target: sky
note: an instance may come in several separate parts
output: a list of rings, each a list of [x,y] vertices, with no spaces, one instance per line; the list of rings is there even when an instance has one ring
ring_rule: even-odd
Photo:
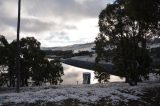
[[[98,22],[98,16],[101,11],[105,8],[108,3],[112,3],[114,1],[112,0],[22,0],[21,9],[21,24],[20,37],[34,37],[39,41],[41,42],[41,46],[44,47],[67,46],[65,45],[79,44],[93,42],[99,31]],[[18,0],[0,0],[0,35],[4,35],[9,42],[10,42],[16,38],[17,14],[17,8]]]

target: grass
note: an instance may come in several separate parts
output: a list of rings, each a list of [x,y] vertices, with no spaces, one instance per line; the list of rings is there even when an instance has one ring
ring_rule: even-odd
[[[160,106],[160,87],[154,87],[156,88],[146,89],[143,91],[143,95],[141,95],[142,100],[146,102],[143,102],[146,104],[144,105],[155,106]]]
[[[78,100],[68,99],[63,101],[57,102],[50,102],[42,101],[38,101],[35,103],[21,103],[17,104],[11,103],[4,104],[3,106],[114,106],[112,105],[117,106],[160,106],[160,87],[156,87],[152,88],[147,88],[142,91],[143,93],[141,95],[137,95],[142,98],[139,100],[129,100],[128,102],[120,101],[116,102],[118,103],[112,104],[112,99],[111,101],[110,97],[101,98],[100,100],[95,103],[83,103]],[[133,92],[132,92],[124,90],[124,93],[133,94],[135,93]],[[88,93],[90,93],[89,91]]]

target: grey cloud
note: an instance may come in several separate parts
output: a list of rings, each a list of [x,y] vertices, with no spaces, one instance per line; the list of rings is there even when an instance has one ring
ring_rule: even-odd
[[[2,34],[9,40],[10,40],[16,39],[16,26],[17,22],[16,24],[16,19],[12,18],[6,18],[8,17],[5,18],[0,16],[0,34]],[[13,29],[12,30],[12,31],[9,30]]]
[[[72,44],[77,44],[77,43],[81,44],[86,43],[84,39],[85,38],[81,38],[78,40],[72,40],[69,38],[70,37],[66,35],[62,37],[66,38],[64,37],[66,37],[70,40],[65,39],[61,39],[55,40],[54,38],[58,37],[58,35],[56,36],[52,36],[52,37],[51,41],[57,43],[62,43],[63,41],[63,43],[71,45]]]
[[[69,41],[70,39],[68,35],[67,37],[67,33],[63,31],[61,32],[57,32],[53,33],[44,40],[53,40],[58,38],[60,42],[61,41],[63,40],[64,41]]]
[[[65,25],[65,29],[72,30],[73,29],[77,29],[77,27],[73,25]]]
[[[57,34],[56,32],[56,36],[61,40],[64,40],[69,41],[70,40],[69,35],[68,37],[66,32],[58,32]]]
[[[51,26],[52,27],[57,25],[54,23],[49,23],[41,21],[37,19],[32,19],[22,18],[21,21],[21,32],[41,32],[50,30]],[[16,32],[17,20],[18,19],[11,17],[7,17],[3,18],[5,17],[0,17],[0,24],[1,22],[0,26],[2,29],[2,27],[6,29],[10,27],[14,28]]]
[[[72,25],[57,24],[56,22],[46,22],[38,19],[28,18],[21,18],[21,31],[24,32],[40,32],[52,30],[53,31],[59,29],[65,29],[69,30],[72,29],[76,29],[76,26]],[[2,30],[6,29],[6,30],[10,27],[14,28],[16,32],[17,21],[17,17],[12,17],[10,13],[17,15],[17,11],[12,11],[18,8],[16,7],[15,9],[15,5],[17,2],[17,0],[0,0],[0,30]],[[44,0],[33,0],[35,1],[29,0],[23,0],[22,3],[22,14],[21,14],[23,17],[23,10],[24,8],[34,14],[35,12],[36,14],[36,6],[33,6],[37,4],[37,2],[41,2],[39,3],[39,7],[42,7],[43,7],[43,8],[41,8],[37,11],[40,13],[42,12],[42,15],[46,12],[50,10],[50,7],[46,7],[48,9],[42,9],[45,8],[45,5],[44,7],[43,6],[44,4],[43,5]],[[49,5],[52,0],[46,0],[46,4]],[[31,5],[32,8],[25,8],[26,4]],[[55,0],[58,1],[60,0]],[[31,4],[33,3],[34,5]],[[51,9],[52,11],[52,6]],[[54,6],[56,6],[55,4]],[[54,17],[53,18],[54,20]]]
[[[23,35],[29,33],[38,33],[40,36],[38,40],[43,39],[48,41],[49,42],[55,41],[56,42],[60,42],[60,44],[65,43],[67,44],[81,42],[79,43],[84,42],[84,39],[76,40],[78,41],[73,41],[69,34],[68,32],[71,30],[75,30],[79,29],[75,26],[79,26],[75,23],[72,22],[77,21],[81,19],[94,18],[98,18],[99,13],[106,5],[106,3],[113,1],[111,0],[84,0],[84,2],[80,3],[75,0],[22,0],[22,9],[21,28],[21,32]],[[16,38],[16,34],[17,18],[17,0],[0,0],[0,34],[6,34],[6,35],[10,40]],[[52,22],[47,22],[49,21],[44,19],[48,19],[48,18],[52,20]],[[60,22],[56,22],[57,20],[55,19],[60,19]]]
[[[65,40],[69,41],[70,39],[68,36],[62,35],[58,37],[60,40]]]
[[[57,24],[52,22],[52,23],[45,22],[37,19],[32,19],[22,18],[21,23],[21,30],[25,32],[41,32],[51,30],[52,26],[54,28],[56,25]]]
[[[65,29],[69,30],[72,29],[76,29],[76,26],[72,25],[66,25],[60,24],[62,25],[52,22],[46,22],[38,19],[26,18],[22,18],[21,21],[21,31],[24,32],[33,32],[31,33],[40,32],[48,31],[52,30],[52,31],[61,29]],[[11,27],[15,29],[16,30],[17,23],[17,19],[12,17],[1,17],[0,15],[0,29],[5,28]]]
[[[16,31],[17,19],[14,17],[17,16],[17,6],[15,9],[15,5],[17,2],[17,0],[0,0],[0,34],[2,34],[10,41],[16,38]]]
[[[47,17],[47,15],[52,15],[64,18],[65,19],[71,18],[72,20],[85,17],[90,17],[95,18],[93,17],[98,17],[100,11],[105,7],[106,3],[113,1],[111,0],[85,0],[85,1],[81,3],[77,2],[74,0],[33,0],[35,1],[28,0],[24,0],[24,4],[25,8],[27,8],[29,14],[33,15],[38,15],[42,16]]]
[[[12,16],[17,16],[17,0],[0,0],[0,16],[3,17],[7,16],[11,16],[14,17]]]
[[[16,18],[12,18],[1,16],[0,17],[0,26],[3,26],[16,28],[17,22]]]
[[[44,20],[34,19],[29,19],[25,18],[23,19],[22,17],[21,23],[21,27],[22,31],[27,32],[39,32],[50,31],[54,31],[67,29],[68,30],[72,29],[76,29],[76,26],[72,25],[57,24],[56,22],[46,22],[45,20],[43,21]]]

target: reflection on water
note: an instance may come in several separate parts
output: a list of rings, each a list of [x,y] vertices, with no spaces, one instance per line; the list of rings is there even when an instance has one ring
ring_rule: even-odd
[[[83,72],[90,72],[91,74],[91,84],[93,84],[98,83],[97,79],[94,78],[95,74],[94,75],[94,71],[89,70],[75,67],[69,65],[63,64],[64,70],[64,75],[62,76],[63,82],[61,83],[65,85],[66,84],[76,85],[78,81],[78,84],[82,84],[83,80]],[[126,79],[122,78],[124,79],[121,79],[119,77],[112,75],[110,76],[110,80],[108,81],[113,82],[122,82]]]

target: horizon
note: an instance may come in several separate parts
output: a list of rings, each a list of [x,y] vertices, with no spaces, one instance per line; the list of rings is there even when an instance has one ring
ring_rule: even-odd
[[[92,42],[80,43],[76,43],[67,45],[61,46],[55,46],[47,47],[41,46],[41,48],[51,48],[54,47],[52,48],[59,47],[57,48],[61,47],[65,47],[77,45],[83,45],[87,44],[94,43],[94,41]]]

